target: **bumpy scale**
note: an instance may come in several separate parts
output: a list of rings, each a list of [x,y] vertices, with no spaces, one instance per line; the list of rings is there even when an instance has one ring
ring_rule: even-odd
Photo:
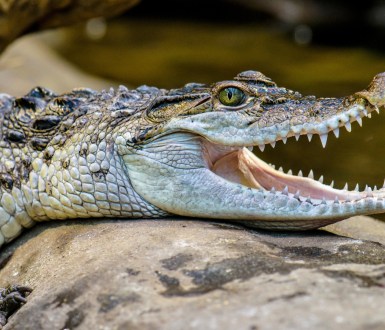
[[[132,90],[122,87],[117,90],[98,92],[86,89],[77,89],[59,96],[43,88],[36,88],[24,97],[14,98],[4,94],[0,95],[0,246],[18,236],[23,228],[30,228],[35,222],[57,219],[101,217],[138,218],[158,218],[173,215],[238,220],[262,228],[294,230],[316,228],[355,215],[385,212],[385,189],[339,190],[314,179],[312,172],[306,177],[283,172],[264,162],[249,151],[256,145],[263,151],[266,144],[274,145],[280,140],[284,142],[291,137],[319,135],[323,146],[326,146],[328,133],[333,132],[338,138],[340,126],[351,130],[351,122],[358,121],[385,106],[385,72],[376,76],[367,90],[340,99],[307,97],[288,89],[279,87],[270,79],[258,72],[248,71],[239,74],[233,80],[220,82],[209,86],[191,83],[179,89],[166,90],[145,86]],[[11,310],[5,302],[17,297],[12,306],[23,303],[26,290],[14,288],[2,292],[0,299],[0,313],[6,318]]]

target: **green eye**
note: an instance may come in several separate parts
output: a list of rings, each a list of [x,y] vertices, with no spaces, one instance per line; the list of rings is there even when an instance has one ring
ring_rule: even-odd
[[[229,87],[222,89],[219,93],[219,99],[222,104],[228,106],[237,106],[243,103],[245,99],[245,94],[241,89],[234,87]]]

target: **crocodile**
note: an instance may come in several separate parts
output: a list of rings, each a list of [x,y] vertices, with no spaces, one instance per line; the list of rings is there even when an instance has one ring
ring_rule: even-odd
[[[0,246],[14,239],[25,228],[29,228],[39,221],[76,218],[160,218],[174,215],[237,221],[259,228],[286,230],[303,230],[321,227],[355,215],[385,213],[385,188],[358,190],[336,189],[315,179],[277,170],[252,153],[252,148],[257,145],[262,151],[266,145],[305,135],[310,139],[318,134],[325,148],[330,131],[338,137],[341,126],[350,131],[352,122],[362,123],[362,119],[385,107],[385,73],[377,74],[367,89],[344,98],[318,98],[280,87],[268,77],[257,71],[244,71],[233,79],[209,85],[190,83],[181,88],[168,90],[145,86],[130,90],[123,86],[102,92],[81,88],[59,95],[38,86],[22,97],[18,98],[0,94]],[[29,290],[25,287],[14,286],[0,294],[0,309],[5,319],[11,312],[5,301],[11,301],[13,307],[24,303]]]

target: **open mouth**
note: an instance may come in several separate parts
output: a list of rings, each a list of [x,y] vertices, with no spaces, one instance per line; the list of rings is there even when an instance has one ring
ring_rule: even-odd
[[[324,200],[331,201],[339,200],[337,201],[357,200],[370,195],[371,191],[367,191],[361,192],[357,191],[339,190],[314,179],[311,171],[309,177],[305,177],[277,170],[259,158],[246,148],[243,148],[232,152],[221,158],[213,164],[212,171],[216,174],[229,181],[241,184],[250,188],[269,191],[280,191],[287,194],[291,194],[302,200],[309,199],[314,204],[320,203]]]
[[[293,175],[292,170],[285,173],[282,169],[276,170],[274,165],[265,162],[254,154],[250,148],[224,148],[207,141],[206,146],[209,151],[209,155],[210,159],[209,166],[212,172],[228,181],[239,184],[254,189],[274,192],[278,192],[296,197],[299,201],[307,201],[314,205],[320,204],[325,201],[354,201],[369,197],[379,197],[384,188],[379,190],[368,187],[363,191],[359,191],[358,184],[354,190],[340,189],[333,188],[333,183],[329,185],[323,183],[323,176],[319,180],[315,180],[312,170],[306,178],[301,171],[297,175]],[[320,136],[323,147],[325,147],[327,134]],[[362,125],[362,118],[356,118],[360,125]],[[350,131],[350,122],[346,128]],[[370,112],[365,115],[370,118]]]

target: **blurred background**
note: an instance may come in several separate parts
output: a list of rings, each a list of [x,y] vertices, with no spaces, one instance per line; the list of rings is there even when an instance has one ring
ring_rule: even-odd
[[[133,87],[143,84],[166,88],[178,87],[188,82],[210,83],[221,80],[231,79],[239,72],[252,69],[260,71],[274,80],[277,84],[306,94],[328,97],[336,97],[348,95],[365,88],[376,73],[385,71],[385,0],[360,1],[280,0],[196,0],[192,1],[164,0],[159,1],[142,0],[133,7],[112,18],[95,17],[71,26],[21,38],[6,49],[0,62],[0,87],[2,91],[20,96],[36,85],[43,85],[59,92],[82,86],[100,89],[123,84]],[[286,145],[279,142],[274,150],[268,145],[263,154],[255,151],[262,159],[297,173],[300,169],[307,174],[312,168],[317,176],[324,175],[326,184],[334,180],[336,187],[342,188],[347,181],[352,189],[358,181],[362,190],[366,184],[382,186],[385,178],[385,114],[373,114],[372,120],[364,119],[363,129],[353,123],[352,134],[342,130],[339,140],[330,134],[327,149],[323,149],[318,138],[314,137],[310,144],[304,136],[297,142],[291,138]]]

